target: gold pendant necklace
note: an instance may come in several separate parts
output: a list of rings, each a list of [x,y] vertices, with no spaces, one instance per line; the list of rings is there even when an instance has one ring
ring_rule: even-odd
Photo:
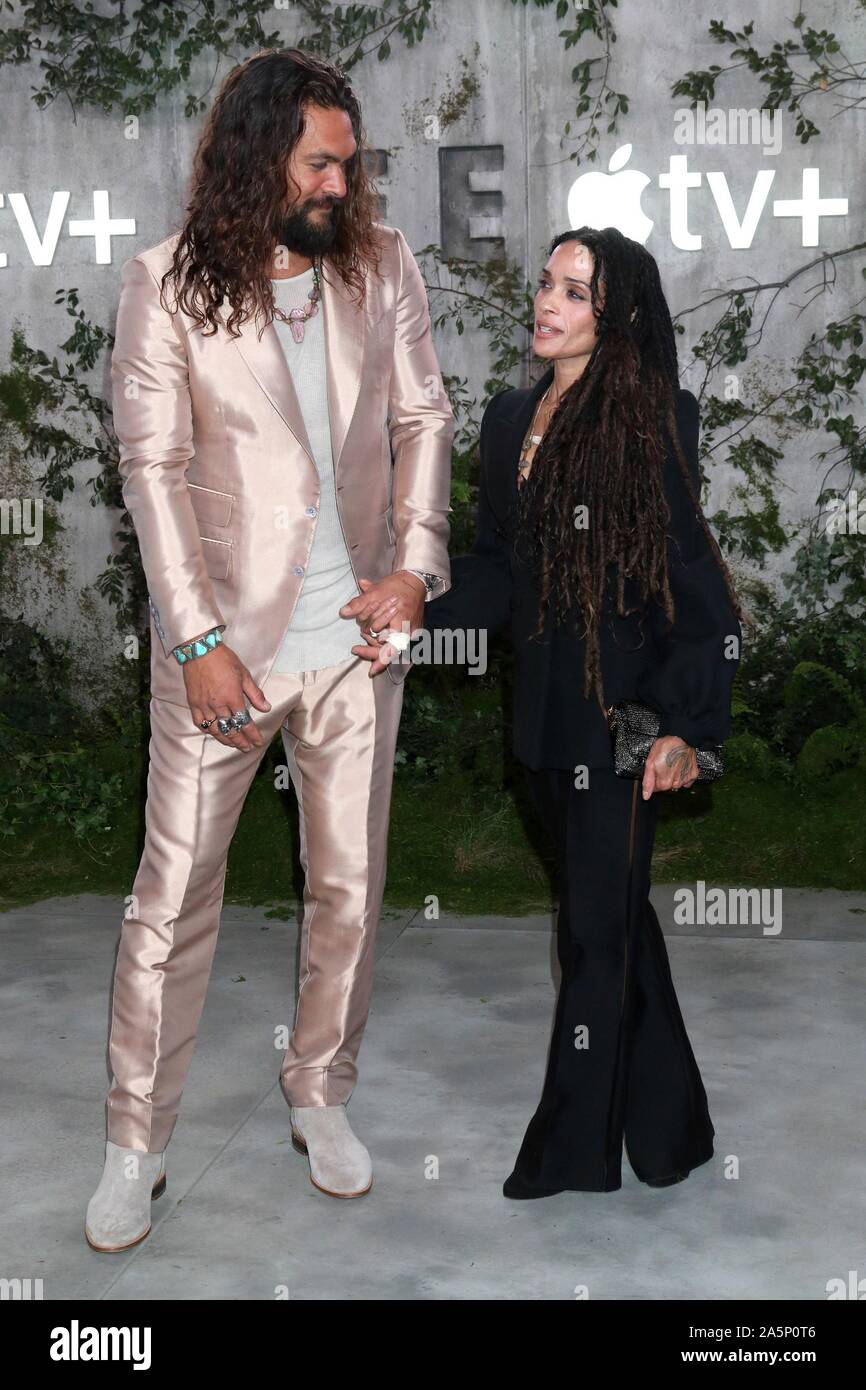
[[[524,481],[533,461],[526,457],[531,447],[540,443],[544,435],[533,433],[535,423],[555,383],[551,382],[535,409],[529,428],[521,447],[518,465],[518,481]],[[561,393],[557,393],[553,403],[553,411],[558,406]]]

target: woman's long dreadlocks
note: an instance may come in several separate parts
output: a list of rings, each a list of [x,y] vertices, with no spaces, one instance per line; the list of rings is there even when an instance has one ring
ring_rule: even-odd
[[[597,341],[582,375],[563,394],[538,447],[518,500],[518,537],[539,572],[541,597],[535,638],[543,634],[549,608],[559,623],[568,624],[580,615],[585,641],[584,696],[592,691],[605,709],[600,656],[600,629],[607,584],[615,574],[617,611],[621,616],[659,600],[669,621],[675,616],[667,572],[666,533],[669,515],[663,480],[668,438],[672,440],[684,480],[715,559],[721,568],[736,616],[744,617],[729,571],[705,519],[676,430],[675,399],[679,378],[675,334],[654,258],[639,244],[612,228],[598,230],[585,227],[556,236],[547,255],[565,241],[577,241],[591,252],[594,262],[589,291],[597,323]],[[638,604],[625,609],[625,584],[630,578],[637,587]],[[579,508],[586,507],[588,525],[576,526]]]

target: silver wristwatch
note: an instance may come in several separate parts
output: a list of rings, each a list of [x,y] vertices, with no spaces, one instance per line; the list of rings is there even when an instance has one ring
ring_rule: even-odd
[[[407,572],[412,574],[421,579],[425,586],[426,591],[425,596],[425,602],[430,599],[435,589],[440,582],[440,576],[408,568]]]

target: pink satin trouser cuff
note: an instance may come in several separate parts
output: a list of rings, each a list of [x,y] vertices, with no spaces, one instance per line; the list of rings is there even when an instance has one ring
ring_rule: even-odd
[[[353,658],[334,667],[296,674],[272,673],[263,686],[271,711],[250,710],[263,738],[263,749],[245,753],[226,747],[194,726],[188,707],[153,699],[144,850],[122,927],[114,981],[109,1049],[112,1079],[107,1102],[109,1140],[124,1147],[157,1153],[166,1146],[175,1125],[209,979],[219,926],[228,851],[246,795],[264,752],[279,727],[299,807],[302,865],[305,876],[297,1013],[279,1078],[286,1102],[299,1106],[332,1105],[347,1101],[357,1080],[357,1059],[371,999],[374,947],[385,881],[391,788],[403,686],[384,673],[370,678],[368,661]]]

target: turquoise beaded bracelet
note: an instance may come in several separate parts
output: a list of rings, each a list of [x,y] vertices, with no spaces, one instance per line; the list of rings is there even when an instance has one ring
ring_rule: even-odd
[[[180,645],[172,651],[179,664],[183,664],[188,661],[206,654],[222,642],[222,635],[220,629],[214,628],[193,641]]]

